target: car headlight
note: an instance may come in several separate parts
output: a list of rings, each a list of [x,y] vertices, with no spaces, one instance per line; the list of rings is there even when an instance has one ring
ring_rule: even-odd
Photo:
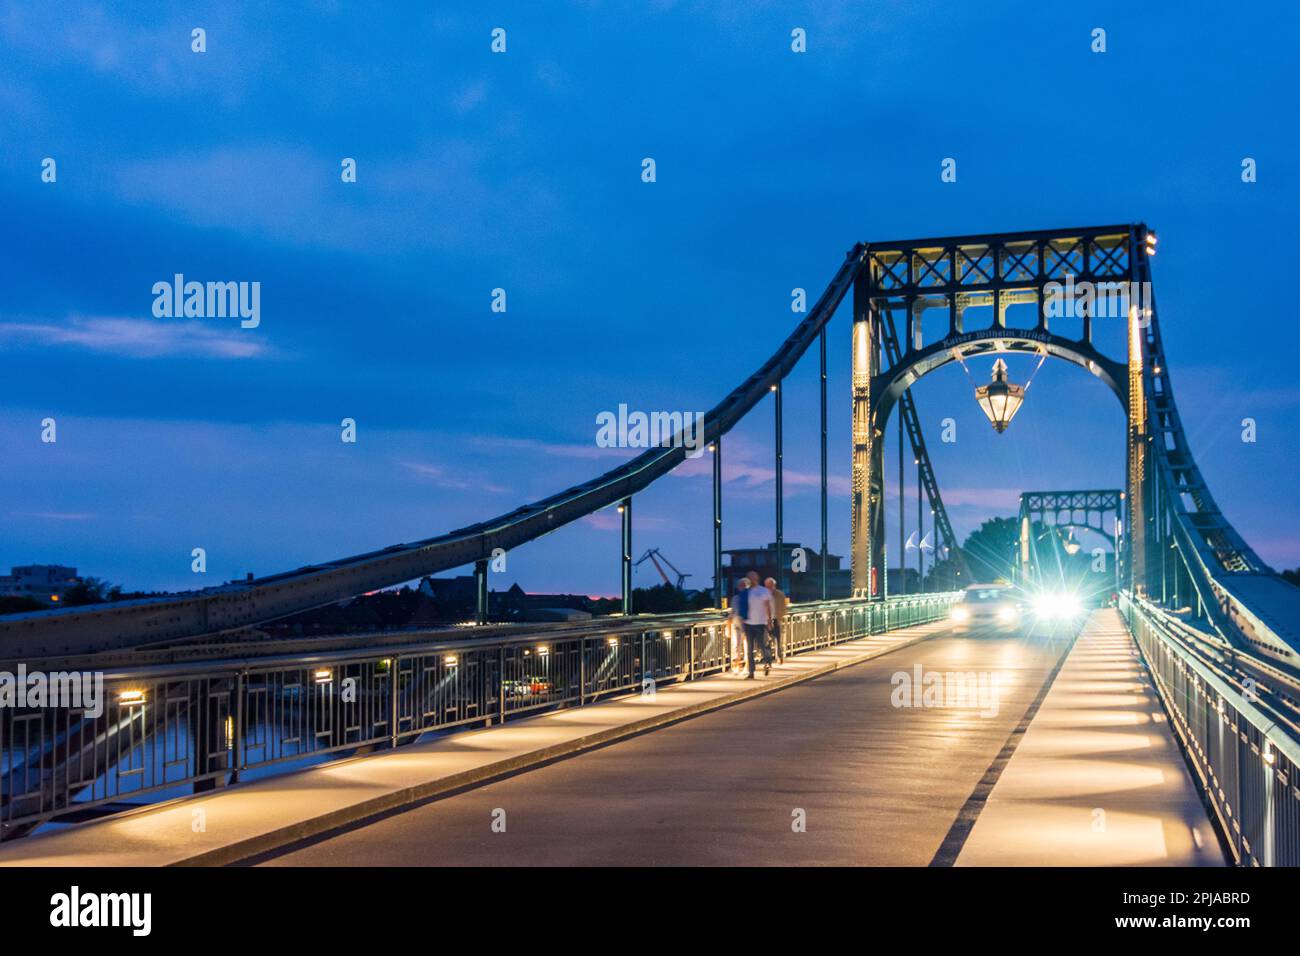
[[[1083,610],[1082,602],[1076,595],[1065,593],[1042,594],[1034,599],[1033,605],[1036,615],[1045,619],[1067,619],[1079,616]]]
[[[969,612],[966,608],[958,607],[953,607],[950,612],[950,619],[956,622],[963,622],[969,620]]]

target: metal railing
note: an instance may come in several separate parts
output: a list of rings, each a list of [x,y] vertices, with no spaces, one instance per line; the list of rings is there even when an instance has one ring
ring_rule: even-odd
[[[1300,866],[1300,717],[1283,690],[1258,685],[1254,679],[1229,669],[1208,653],[1198,631],[1155,604],[1126,592],[1121,597],[1121,609],[1142,652],[1177,733],[1235,859],[1241,865]]]
[[[646,618],[609,618],[489,637],[384,646],[366,645],[249,657],[104,668],[103,713],[94,718],[75,708],[0,707],[0,839],[22,835],[43,822],[159,791],[190,786],[200,790],[237,780],[241,773],[348,752],[397,746],[430,732],[501,721],[551,708],[583,705],[603,696],[644,690],[645,686],[724,672],[731,664],[726,615],[717,611]],[[792,605],[782,623],[788,653],[799,653],[943,617],[957,594],[943,593],[872,602],[849,600]]]

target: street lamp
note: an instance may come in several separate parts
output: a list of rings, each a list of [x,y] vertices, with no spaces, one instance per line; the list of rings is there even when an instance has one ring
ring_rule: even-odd
[[[997,432],[1004,432],[1024,401],[1025,388],[1007,380],[1007,368],[1004,361],[999,358],[993,366],[993,380],[989,385],[977,387],[975,392],[977,401]]]

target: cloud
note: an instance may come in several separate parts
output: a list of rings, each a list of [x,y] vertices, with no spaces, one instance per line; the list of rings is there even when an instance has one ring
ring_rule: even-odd
[[[44,346],[71,346],[133,358],[155,358],[187,355],[208,358],[231,359],[264,358],[271,352],[263,339],[240,330],[230,331],[199,321],[147,320],[116,317],[88,317],[72,316],[63,324],[32,322],[0,322],[0,349],[29,343]]]
[[[755,459],[759,456],[771,454],[746,441],[729,436],[725,441],[726,452],[723,463],[723,482],[734,486],[729,493],[748,497],[748,493],[775,483],[775,467]],[[477,444],[497,449],[532,451],[545,455],[580,460],[594,460],[608,458],[629,459],[644,452],[641,448],[611,448],[575,443],[551,443],[533,439],[497,437],[478,437],[472,440]],[[783,472],[783,485],[788,496],[800,491],[820,488],[820,473],[797,470],[786,466]],[[697,458],[688,458],[670,473],[673,478],[712,478],[712,462],[708,452]],[[849,476],[832,473],[828,477],[828,492],[833,496],[848,496],[852,490]]]
[[[1011,488],[984,488],[957,486],[951,487],[944,485],[941,479],[939,488],[945,507],[953,507],[976,506],[986,508],[1010,508],[1013,512],[1018,510],[1021,490]]]
[[[438,487],[454,490],[471,490],[499,494],[508,493],[509,489],[468,477],[460,478],[449,475],[443,467],[425,463],[409,461],[402,461],[402,465],[409,470],[429,480]]]
[[[101,5],[74,4],[60,8],[42,4],[23,9],[13,4],[0,19],[0,37],[18,51],[64,69],[75,66],[126,84],[150,95],[191,90],[202,84],[201,73],[193,68],[190,31],[195,24],[180,16],[165,22],[154,16],[145,18],[145,25],[133,24],[106,11]],[[233,32],[223,13],[206,16],[203,25],[225,37],[228,43],[247,49],[255,38],[242,33],[236,41],[230,39]],[[237,74],[230,83],[241,83],[244,79]]]
[[[30,512],[10,511],[9,516],[16,518],[31,518],[62,521],[83,521],[96,519],[96,514],[89,513]]]
[[[589,526],[600,531],[620,531],[622,526],[622,515],[614,508],[607,508],[584,516],[579,520]],[[679,525],[666,517],[643,513],[635,514],[634,521],[638,532],[657,531],[669,531],[678,529]]]
[[[559,92],[567,86],[567,76],[560,66],[556,62],[549,60],[543,60],[537,66],[535,72],[536,80],[552,92]]]
[[[257,143],[122,160],[114,169],[109,197],[140,207],[154,208],[193,227],[221,229],[300,247],[354,250],[378,249],[436,249],[465,253],[500,253],[503,223],[509,223],[512,241],[533,241],[554,235],[565,219],[561,196],[541,170],[498,171],[491,140],[427,137],[402,154],[354,152],[330,155],[304,146]],[[339,180],[343,156],[357,160],[357,182],[348,186]],[[458,94],[465,109],[474,107],[478,94],[471,86]]]
[[[338,180],[340,157],[323,157],[297,147],[250,145],[124,161],[116,168],[115,196],[127,202],[163,208],[192,225],[291,237],[298,243],[310,242],[312,237],[327,236],[329,242],[346,245],[350,236],[355,243],[357,228],[354,212],[329,191]],[[359,176],[367,173],[363,159],[359,164]]]
[[[740,489],[733,489],[731,493],[739,491],[742,496],[747,492],[775,483],[775,466],[771,463],[771,450],[733,435],[724,438],[723,477],[724,484],[740,485]],[[786,464],[783,468],[783,488],[788,496],[803,490],[820,488],[820,472],[803,471]],[[708,452],[699,458],[686,460],[672,472],[672,476],[691,478],[712,476],[712,461]],[[833,470],[828,475],[828,495],[843,497],[851,494],[851,478]]]
[[[509,449],[540,452],[539,453],[557,457],[588,460],[613,457],[627,459],[641,453],[646,449],[633,449],[613,447],[602,447],[595,444],[593,431],[593,444],[563,443],[555,443],[532,439],[511,438],[496,436],[481,436],[471,439],[475,444],[494,449]]]
[[[486,101],[488,90],[488,83],[481,79],[465,85],[450,98],[450,105],[457,113],[462,115],[472,111]]]

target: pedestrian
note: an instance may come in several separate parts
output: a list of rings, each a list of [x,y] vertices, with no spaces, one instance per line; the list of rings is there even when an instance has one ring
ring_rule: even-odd
[[[744,623],[747,612],[747,592],[751,584],[749,577],[743,577],[738,581],[728,620],[728,630],[730,638],[731,666],[732,673],[738,676],[743,670],[745,639]]]
[[[784,664],[785,650],[781,628],[782,622],[787,612],[789,602],[787,597],[777,586],[775,578],[768,577],[764,584],[771,594],[772,604],[772,617],[771,636],[775,649],[776,663]]]
[[[770,673],[771,657],[766,638],[772,619],[772,597],[767,588],[760,584],[754,583],[746,590],[745,631],[748,642],[747,656],[748,666],[747,679],[754,679],[755,656],[761,653],[765,676]],[[750,572],[751,580],[758,580],[757,572]]]

